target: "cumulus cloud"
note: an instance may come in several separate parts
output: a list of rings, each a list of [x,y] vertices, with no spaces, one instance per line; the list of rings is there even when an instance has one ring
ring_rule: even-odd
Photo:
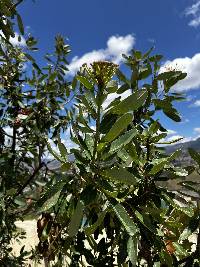
[[[171,61],[167,61],[163,66],[162,65],[161,72],[166,71],[166,68],[170,68],[169,67],[173,69],[180,70],[187,73],[187,77],[184,79],[178,82],[173,88],[174,90],[178,92],[187,91],[193,89],[198,89],[200,86],[200,74],[199,76],[200,70],[200,53],[198,53],[191,57],[177,58]]]
[[[173,135],[171,136],[166,138],[165,141],[168,142],[174,141],[178,139],[183,138],[183,136],[181,135],[175,134],[177,135]],[[182,141],[181,139],[180,141]]]
[[[200,107],[200,100],[196,100],[194,103],[194,106],[199,107]]]
[[[181,139],[174,144],[189,142],[190,141],[196,140],[198,137],[187,137],[177,134],[175,135],[173,135],[164,139],[164,142],[172,142],[178,139]]]
[[[131,90],[126,90],[124,93],[120,94],[114,93],[108,94],[108,95],[102,106],[104,110],[109,106],[111,102],[115,100],[116,98],[121,97],[121,101],[122,100],[126,98],[131,95]]]
[[[176,131],[169,129],[167,131],[168,136],[169,135],[176,134]]]
[[[195,2],[192,6],[187,7],[185,11],[185,15],[186,17],[190,16],[191,18],[191,19],[188,24],[188,25],[196,28],[197,27],[200,25],[200,0],[196,0],[196,4]]]
[[[15,33],[15,37],[14,38],[10,38],[10,42],[15,46],[19,46],[24,47],[26,46],[26,42],[23,36],[20,36],[21,38],[20,42],[19,39],[19,35],[16,31]]]
[[[19,35],[16,31],[15,33],[15,37],[11,37],[10,40],[9,40],[12,45],[15,46],[25,47],[26,46],[26,42],[23,36]],[[3,35],[2,31],[0,31],[0,36],[3,36],[4,38],[4,33]]]
[[[129,34],[130,35],[122,36],[112,36],[108,39],[107,43],[107,47],[103,49],[95,50],[92,51],[87,53],[80,57],[76,56],[74,57],[68,67],[70,69],[69,70],[68,74],[73,75],[75,74],[84,63],[88,64],[94,62],[94,61],[107,60],[111,61],[117,64],[120,64],[122,60],[122,54],[128,54],[134,45],[135,43],[135,38],[133,35]]]
[[[200,134],[200,127],[196,127],[195,129],[194,127],[194,132]]]

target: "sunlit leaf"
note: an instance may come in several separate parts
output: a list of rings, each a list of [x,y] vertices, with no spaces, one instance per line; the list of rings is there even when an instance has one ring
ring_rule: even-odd
[[[71,218],[71,220],[69,224],[68,230],[68,234],[71,238],[72,237],[76,235],[78,231],[82,220],[83,214],[83,209],[84,207],[82,202],[80,201],[78,201],[77,205]]]
[[[135,185],[137,182],[137,180],[134,175],[126,170],[125,168],[121,167],[114,167],[111,169],[109,169],[102,172],[101,175],[108,179],[118,182],[130,185]]]
[[[127,128],[127,126],[131,123],[132,119],[132,115],[130,113],[126,113],[128,114],[125,114],[116,121],[110,130],[106,135],[104,138],[105,141],[109,142],[115,139],[123,130]]]
[[[86,77],[77,75],[76,77],[78,81],[79,80],[86,88],[91,90],[93,87],[93,85]]]
[[[117,151],[123,147],[124,146],[128,144],[137,134],[138,133],[136,129],[133,129],[129,131],[124,134],[115,140],[111,143],[110,152],[111,153],[113,153]]]
[[[130,111],[134,111],[141,107],[144,103],[147,98],[147,94],[148,95],[146,90],[142,90],[132,94],[123,100],[116,106],[109,111],[110,112],[116,114],[123,114]]]
[[[113,205],[113,209],[118,218],[121,222],[124,227],[129,235],[131,236],[135,236],[138,231],[138,229],[136,225],[133,220],[134,219],[131,219],[129,215],[123,206],[119,203],[115,205]]]

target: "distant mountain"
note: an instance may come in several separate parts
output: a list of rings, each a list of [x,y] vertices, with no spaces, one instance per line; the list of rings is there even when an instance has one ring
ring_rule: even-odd
[[[192,160],[188,152],[188,148],[191,148],[199,152],[200,152],[200,138],[198,138],[195,140],[183,143],[179,143],[174,145],[166,146],[165,149],[167,154],[170,154],[179,149],[181,150],[181,154],[175,161],[180,164],[177,165],[179,165],[186,166],[191,164],[192,162]]]
[[[179,165],[186,166],[192,163],[192,160],[188,152],[188,148],[192,148],[197,151],[200,152],[200,138],[197,139],[192,141],[191,141],[183,143],[180,143],[173,145],[166,146],[165,149],[167,154],[170,154],[179,149],[181,150],[181,155],[174,161]],[[61,165],[57,160],[52,160],[52,162],[48,164],[49,169],[54,170],[59,170]],[[71,161],[71,163],[74,159],[74,157],[73,155],[69,155],[69,161]]]
[[[191,141],[183,143],[179,143],[174,145],[171,145],[166,147],[166,151],[167,153],[171,153],[178,149],[182,149],[180,150],[185,151],[189,148],[192,148],[198,151],[200,151],[200,138],[197,139],[192,141]]]

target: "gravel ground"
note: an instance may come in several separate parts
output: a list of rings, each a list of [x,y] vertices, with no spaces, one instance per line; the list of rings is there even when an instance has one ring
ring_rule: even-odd
[[[25,250],[29,251],[33,248],[38,245],[39,240],[37,234],[37,221],[35,220],[27,220],[25,221],[18,221],[15,223],[17,227],[21,229],[26,232],[26,239],[24,239],[20,242],[22,243],[13,242],[13,253],[17,256],[19,255],[21,247],[24,245],[25,245]],[[189,237],[189,241],[195,244],[192,247],[192,251],[194,251],[196,247],[197,238],[197,234],[193,234]],[[38,264],[33,263],[35,262],[27,261],[27,267],[41,267],[45,265],[42,263],[40,264],[36,263]]]
[[[30,251],[33,248],[38,245],[39,241],[37,234],[37,221],[35,220],[27,220],[23,221],[19,221],[15,222],[15,225],[20,229],[21,229],[26,232],[26,239],[22,239],[20,243],[14,241],[12,245],[13,245],[13,252],[17,257],[20,253],[20,251],[21,247],[25,245],[25,249],[26,251]],[[29,260],[27,262],[27,267],[34,267],[45,266],[42,264],[36,264],[33,262]]]

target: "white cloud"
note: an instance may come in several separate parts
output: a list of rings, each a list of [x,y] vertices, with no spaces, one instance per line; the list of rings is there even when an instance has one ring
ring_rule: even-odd
[[[183,138],[175,143],[173,144],[183,143],[195,140],[199,137],[198,136],[194,137],[187,137],[180,135],[176,134],[178,135],[174,135],[164,139],[164,142],[171,142],[181,138]]]
[[[188,25],[196,28],[197,27],[200,25],[200,1],[198,0],[196,0],[196,3],[191,6],[187,7],[185,11],[185,16],[190,16],[191,18],[191,19],[188,24]]]
[[[165,141],[168,142],[174,141],[178,139],[183,138],[183,137],[184,136],[180,135],[176,134],[178,135],[173,135],[169,137],[166,138]],[[182,142],[180,141],[184,142],[186,141],[181,140],[178,142]]]
[[[70,129],[68,129],[61,138],[61,141],[65,146],[69,153],[70,151],[70,149],[78,147],[77,146],[77,144],[76,144],[71,140],[70,135]],[[55,151],[59,156],[60,154],[60,152],[57,145],[53,142],[53,140],[49,138],[48,141],[48,142],[50,145],[53,151]],[[44,153],[44,158],[51,159],[49,160],[54,159],[54,157],[48,150]]]
[[[108,39],[107,43],[107,47],[106,51],[108,59],[110,57],[113,62],[119,65],[122,59],[122,54],[125,54],[129,53],[135,43],[135,38],[131,35],[130,34],[123,37],[124,36],[112,36]]]
[[[21,38],[20,42],[19,39],[19,35],[16,31],[15,33],[15,37],[14,38],[10,38],[10,42],[15,46],[19,46],[24,47],[26,46],[26,42],[23,36],[20,36]]]
[[[107,43],[107,47],[104,49],[94,50],[85,54],[81,57],[75,56],[72,60],[68,67],[70,69],[69,70],[68,74],[73,75],[78,71],[81,66],[85,63],[89,64],[95,61],[105,60],[109,60],[117,64],[120,64],[122,60],[122,54],[128,54],[134,45],[135,43],[135,38],[133,35],[129,34],[130,35],[122,36],[112,36],[108,39]]]
[[[181,119],[183,120],[179,123],[183,124],[188,123],[190,120],[186,118],[185,119]]]
[[[198,133],[199,135],[200,133],[200,127],[196,127],[195,129],[194,127],[194,132]]]
[[[198,89],[200,86],[200,74],[199,76],[200,70],[200,53],[198,53],[191,57],[177,58],[171,61],[167,61],[163,66],[162,65],[161,72],[166,71],[166,68],[170,68],[169,67],[173,69],[180,70],[187,73],[187,77],[184,79],[178,82],[173,88],[174,90],[178,92],[187,91],[193,89]]]
[[[167,132],[168,135],[176,134],[176,131],[168,129]]]
[[[115,100],[116,98],[121,97],[121,101],[122,100],[126,98],[130,95],[131,95],[131,90],[129,89],[130,90],[126,90],[124,93],[120,94],[114,93],[108,94],[107,98],[104,102],[102,106],[104,110],[109,106],[111,102]]]
[[[23,36],[20,35],[21,39],[19,42],[19,35],[16,31],[15,33],[15,37],[11,37],[10,40],[9,40],[12,45],[15,46],[25,47],[26,46],[26,42]],[[3,36],[4,38],[4,35],[0,29],[0,37]]]
[[[200,107],[200,100],[196,100],[194,103],[194,106],[199,107]]]

